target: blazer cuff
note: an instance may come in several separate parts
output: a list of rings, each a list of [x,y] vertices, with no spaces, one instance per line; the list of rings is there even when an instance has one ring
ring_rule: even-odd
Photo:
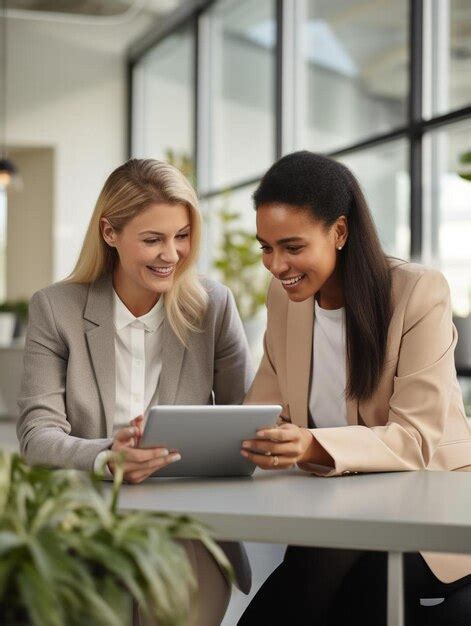
[[[112,480],[113,476],[106,461],[109,451],[108,449],[102,451],[98,453],[94,461],[93,466],[93,472],[98,475],[99,475],[105,480]]]
[[[305,462],[303,463],[299,463],[298,466],[301,470],[309,472],[314,474],[318,476],[326,477],[338,474],[335,467],[320,464],[316,463]],[[324,447],[322,443],[319,442],[316,435],[320,429],[308,429],[311,434],[322,447]],[[327,448],[325,446],[325,451],[329,452]]]
[[[336,475],[335,468],[334,468],[313,463],[301,463],[297,465],[301,470],[323,477],[327,477]]]

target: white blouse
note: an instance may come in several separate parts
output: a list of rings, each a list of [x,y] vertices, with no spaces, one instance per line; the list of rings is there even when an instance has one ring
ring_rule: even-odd
[[[164,318],[163,298],[159,298],[155,306],[146,314],[136,318],[127,308],[114,291],[115,356],[116,398],[116,404],[113,428],[113,433],[124,426],[129,425],[129,421],[143,413],[147,418],[147,413],[151,406],[158,403],[158,387],[162,366],[161,350],[162,346],[162,326]]]
[[[161,349],[162,345],[162,328],[165,314],[163,304],[163,298],[159,298],[155,306],[146,314],[136,318],[127,308],[114,290],[115,360],[115,394],[116,402],[113,426],[113,435],[121,428],[129,425],[130,420],[142,414],[146,420],[150,407],[158,403],[158,388],[162,365]],[[106,450],[98,454],[94,462],[94,471],[98,470],[107,452]],[[107,476],[111,475],[106,465],[105,472]]]
[[[317,301],[315,301],[315,323],[313,337],[313,366],[309,404],[309,412],[316,428],[343,426],[348,424],[347,420],[345,391],[346,385],[346,348],[345,309],[327,310],[320,307]]]

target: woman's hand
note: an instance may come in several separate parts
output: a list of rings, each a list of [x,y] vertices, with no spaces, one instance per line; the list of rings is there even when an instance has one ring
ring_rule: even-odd
[[[161,469],[166,466],[181,459],[180,454],[174,452],[170,453],[166,448],[160,447],[145,448],[141,449],[138,447],[142,436],[142,430],[143,416],[141,415],[132,420],[129,427],[123,428],[116,432],[112,443],[111,450],[124,455],[124,464],[123,468],[125,481],[131,483],[139,483],[143,481],[156,471]],[[108,465],[113,475],[115,471],[115,463],[109,460]]]
[[[310,462],[334,467],[335,463],[332,458],[318,442],[309,430],[290,423],[285,423],[278,427],[257,431],[257,439],[247,440],[242,443],[241,455],[250,460],[262,469],[286,469],[300,463]]]

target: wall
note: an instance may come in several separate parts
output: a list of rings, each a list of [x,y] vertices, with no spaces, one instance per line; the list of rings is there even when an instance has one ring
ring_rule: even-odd
[[[8,194],[7,234],[6,247],[6,296],[8,300],[26,299],[35,291],[51,283],[53,279],[53,239],[54,169],[54,150],[35,148],[10,151],[10,155],[22,173],[22,188],[18,190],[12,187]]]
[[[63,23],[8,19],[8,57],[7,144],[28,147],[46,147],[55,149],[52,250],[52,279],[59,280],[72,269],[98,193],[107,175],[126,158],[126,84],[125,47],[150,25],[149,17],[141,15],[126,24],[118,26],[87,26]]]

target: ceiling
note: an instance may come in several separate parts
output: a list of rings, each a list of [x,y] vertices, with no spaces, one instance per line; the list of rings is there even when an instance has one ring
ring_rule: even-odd
[[[180,6],[185,0],[6,0],[8,10],[31,12],[66,14],[72,16],[109,17],[122,16],[140,6],[146,11],[162,16],[171,12]]]

